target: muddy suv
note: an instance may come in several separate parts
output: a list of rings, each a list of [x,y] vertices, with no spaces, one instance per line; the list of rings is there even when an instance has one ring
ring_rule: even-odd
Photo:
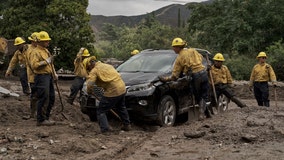
[[[177,55],[173,50],[145,50],[134,56],[133,56],[118,67],[117,70],[121,75],[126,85],[127,92],[126,95],[126,105],[131,119],[136,119],[146,121],[154,121],[163,126],[170,126],[174,125],[177,116],[187,112],[194,107],[194,108],[198,105],[193,105],[192,97],[192,93],[190,89],[190,77],[182,76],[176,81],[164,83],[159,80],[158,75],[170,75]],[[212,58],[209,51],[201,49],[195,49],[204,56],[203,64],[207,67],[206,55]]]
[[[160,75],[170,75],[172,71],[175,60],[177,56],[172,50],[145,50],[132,57],[116,68],[121,75],[126,85],[126,90],[127,90],[125,103],[131,119],[154,122],[162,126],[170,126],[174,125],[177,116],[189,112],[195,112],[189,115],[195,116],[198,111],[198,105],[194,105],[190,84],[190,77],[180,75],[182,76],[178,80],[165,83],[161,82],[158,77]],[[96,109],[98,106],[98,100],[93,96],[87,95],[84,86],[82,95],[80,98],[81,111],[89,116],[92,121],[96,121]],[[228,105],[228,101],[226,97],[220,95],[218,110],[222,111],[226,110]],[[206,55],[211,59],[212,59],[211,53],[206,50],[196,48],[197,51],[202,54],[204,58],[203,62],[205,66],[207,66]],[[98,89],[96,98],[102,96],[102,90]],[[214,112],[218,112],[215,109]]]

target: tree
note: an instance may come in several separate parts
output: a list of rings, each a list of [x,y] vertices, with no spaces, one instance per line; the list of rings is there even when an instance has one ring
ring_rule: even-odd
[[[94,36],[91,28],[89,24],[90,19],[90,15],[85,12],[88,5],[88,0],[75,0],[71,1],[65,0],[15,0],[17,1],[8,0],[9,7],[2,9],[3,19],[0,19],[0,31],[5,38],[12,39],[18,36],[28,37],[32,33],[36,31],[47,31],[52,39],[50,45],[50,51],[52,51],[55,46],[61,49],[61,54],[56,57],[55,64],[57,68],[62,67],[72,69],[73,67],[73,59],[81,47],[87,47],[92,54],[95,51],[92,45],[94,41]]]
[[[192,4],[188,6],[192,11],[189,21],[189,30],[192,34],[196,34],[198,37],[198,42],[206,45],[216,51],[220,51],[228,53],[235,51],[241,54],[255,54],[258,50],[263,50],[274,42],[283,38],[284,32],[283,28],[284,24],[283,18],[284,14],[284,1],[258,0],[252,0],[248,1],[238,0],[231,1],[225,0],[217,0],[210,3]]]

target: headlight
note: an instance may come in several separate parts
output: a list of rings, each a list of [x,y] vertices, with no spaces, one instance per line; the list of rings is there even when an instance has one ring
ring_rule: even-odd
[[[155,90],[155,85],[154,87],[152,83],[148,83],[146,84],[142,84],[138,85],[130,86],[127,91],[128,93],[131,92],[150,92]]]

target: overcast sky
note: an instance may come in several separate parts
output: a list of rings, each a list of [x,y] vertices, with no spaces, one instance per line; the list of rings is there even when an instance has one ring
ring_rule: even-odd
[[[121,15],[128,16],[139,15],[149,13],[153,11],[168,5],[173,4],[185,4],[191,2],[198,2],[207,1],[205,0],[89,0],[89,5],[86,11],[92,15],[97,15],[112,16]]]

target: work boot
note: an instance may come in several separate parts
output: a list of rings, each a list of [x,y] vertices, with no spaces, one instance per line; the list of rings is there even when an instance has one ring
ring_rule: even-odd
[[[53,121],[45,120],[41,122],[37,122],[37,126],[50,126],[55,125],[55,122]]]
[[[208,118],[212,118],[212,116],[209,110],[207,108],[204,113],[207,119]]]
[[[270,107],[269,100],[268,102],[264,102],[264,106],[269,107]]]
[[[28,89],[22,92],[26,95],[30,95],[31,93],[32,92]]]
[[[121,129],[121,130],[126,131],[130,131],[131,129],[131,125],[129,124],[124,124],[122,128]]]
[[[115,134],[115,130],[112,129],[112,127],[108,126],[108,129],[104,130],[101,130],[101,134],[106,135],[110,135]]]

